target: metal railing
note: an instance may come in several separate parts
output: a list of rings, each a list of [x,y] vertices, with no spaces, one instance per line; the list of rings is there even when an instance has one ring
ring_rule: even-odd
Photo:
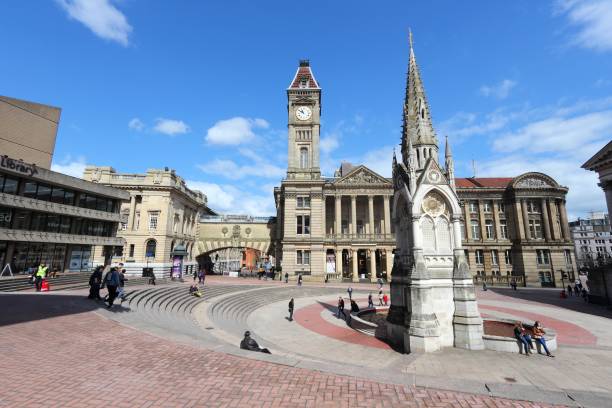
[[[481,284],[485,281],[488,285],[497,286],[509,286],[513,279],[517,286],[524,286],[524,276],[519,275],[513,276],[514,275],[507,276],[499,275],[501,276],[493,275],[475,275],[473,279],[474,284]]]
[[[395,242],[395,238],[394,234],[376,233],[372,234],[360,233],[342,233],[340,234],[326,234],[326,241],[330,241],[365,242],[387,241],[391,241]]]

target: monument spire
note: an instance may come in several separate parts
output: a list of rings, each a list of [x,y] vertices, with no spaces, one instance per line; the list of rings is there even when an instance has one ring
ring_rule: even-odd
[[[448,135],[445,138],[445,166],[447,178],[452,189],[455,190],[454,167],[454,163],[450,146],[448,140]]]
[[[403,110],[402,143],[402,156],[406,164],[408,157],[408,141],[411,140],[414,148],[417,150],[417,159],[419,168],[423,167],[428,158],[432,158],[438,162],[438,149],[437,140],[431,119],[430,111],[415,54],[412,31],[410,29],[409,36],[409,62],[405,98]]]

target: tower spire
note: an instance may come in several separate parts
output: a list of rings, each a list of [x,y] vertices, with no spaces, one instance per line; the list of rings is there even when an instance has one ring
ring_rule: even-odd
[[[445,163],[446,175],[450,185],[453,190],[455,190],[454,166],[454,161],[453,161],[451,149],[448,140],[448,136],[446,136],[445,145]]]
[[[403,110],[402,143],[402,155],[405,163],[408,158],[408,141],[411,140],[414,147],[418,153],[419,168],[421,168],[430,157],[438,161],[438,143],[432,123],[424,87],[416,60],[413,44],[413,37],[411,29],[409,35],[409,62],[405,97]]]

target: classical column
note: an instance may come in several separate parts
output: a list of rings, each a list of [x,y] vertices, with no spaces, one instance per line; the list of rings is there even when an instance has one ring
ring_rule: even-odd
[[[368,215],[369,229],[369,233],[371,236],[375,233],[374,216],[374,206],[373,202],[374,196],[370,195],[368,195]]]
[[[376,249],[372,249],[371,251],[370,249],[370,280],[371,282],[375,282],[377,278],[376,273]]]
[[[343,275],[342,272],[342,249],[337,247],[335,250],[335,262],[336,274],[339,274],[341,279]]]
[[[358,269],[358,250],[351,248],[352,272],[352,281],[355,282],[359,282]]]
[[[527,201],[526,199],[522,199],[521,201],[523,222],[525,234],[526,239],[531,240],[531,235],[529,227],[529,222],[527,205]]]
[[[385,251],[385,260],[386,266],[387,280],[391,280],[391,275],[393,264],[393,256],[392,248],[386,248]]]
[[[356,207],[356,195],[351,195],[351,228],[350,232],[353,236],[357,234],[357,228]]]
[[[322,233],[323,239],[325,239],[328,232],[327,229],[326,224],[327,226],[326,219],[326,197],[323,193],[322,198],[322,225],[323,229]],[[311,227],[312,229],[312,224]]]
[[[469,201],[465,201],[464,204],[464,214],[465,219],[464,222],[466,230],[466,240],[471,240],[472,238],[471,223],[471,217],[469,207]]]
[[[544,197],[541,201],[541,207],[542,217],[543,217],[542,221],[544,225],[544,232],[545,240],[547,241],[551,240],[550,218],[549,217],[548,210],[547,201]]]
[[[483,201],[479,200],[478,203],[478,208],[480,224],[481,232],[481,238],[483,241],[487,239],[486,230],[485,220],[484,216]]]
[[[497,201],[493,200],[493,211],[495,236],[497,240],[501,239],[501,232],[499,214],[499,207]]]
[[[338,239],[338,235],[342,233],[341,227],[342,223],[342,212],[341,208],[342,202],[342,196],[338,195],[335,198],[335,229],[334,233],[335,233]]]
[[[570,235],[565,204],[565,200],[561,200],[559,206],[560,217],[561,225],[561,229],[563,234],[563,238],[566,240],[570,240]]]
[[[513,238],[516,237],[520,239],[524,239],[525,237],[524,230],[522,226],[523,224],[521,215],[521,209],[520,200],[517,200],[512,204],[513,208],[513,220],[514,228],[515,232]]]
[[[390,222],[390,201],[392,198],[392,196],[383,196],[384,218],[384,233],[387,234],[387,235],[391,233]]]
[[[132,230],[134,225],[135,214],[136,202],[136,198],[133,194],[130,198],[130,206],[128,218],[128,230]]]
[[[604,181],[603,179],[599,184],[603,190],[605,194],[606,201],[608,213],[610,218],[612,218],[612,180]]]
[[[558,231],[556,220],[557,215],[555,203],[554,199],[546,199],[547,207],[548,212],[549,210],[549,218],[551,233],[551,240],[560,240],[560,231]]]

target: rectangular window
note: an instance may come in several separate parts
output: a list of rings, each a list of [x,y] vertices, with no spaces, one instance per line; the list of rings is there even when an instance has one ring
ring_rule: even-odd
[[[4,193],[16,195],[18,191],[19,181],[20,180],[5,176],[4,185],[2,190]]]
[[[499,263],[498,255],[498,251],[497,250],[493,250],[491,251],[492,259],[492,265],[498,265]]]
[[[150,212],[149,213],[149,230],[157,230],[158,225],[159,213],[158,211],[152,211]]]
[[[31,228],[29,228],[33,231],[45,231],[46,227],[46,214],[42,213],[34,213],[32,214],[31,223]]]
[[[536,250],[537,261],[538,265],[549,265],[550,261],[549,256],[549,251],[547,250]]]
[[[490,201],[485,201],[483,204],[483,210],[488,213],[492,212],[492,205]]]
[[[478,211],[478,203],[475,201],[470,201],[469,204],[469,209],[470,213],[477,213]]]
[[[478,221],[476,220],[471,220],[471,229],[472,239],[476,240],[480,239],[480,226]]]
[[[68,191],[70,190],[66,191],[65,190],[64,201],[63,203],[67,205],[74,205],[75,201],[75,193],[72,191]]]
[[[476,250],[475,253],[476,264],[480,265],[484,264],[484,254],[483,250]]]
[[[461,240],[464,241],[466,238],[466,234],[465,223],[463,222],[460,223],[461,236]]]
[[[135,244],[130,244],[129,249],[129,257],[132,258],[134,257]]]
[[[310,198],[309,196],[306,196],[302,197],[297,197],[297,208],[310,208]]]
[[[10,226],[13,214],[13,210],[11,208],[1,207],[0,208],[0,228],[10,228]]]
[[[37,184],[37,183],[32,181],[28,181],[23,184],[23,196],[29,198],[36,198]]]
[[[45,201],[49,201],[51,196],[51,187],[41,184],[39,186],[38,184],[38,189],[36,197],[39,200]]]
[[[53,187],[51,195],[51,202],[52,202],[60,204],[64,204],[64,198],[65,192],[63,188],[57,187]]]
[[[500,222],[500,230],[501,238],[504,239],[508,239],[508,233],[507,222],[505,219],[501,219]]]
[[[528,213],[540,213],[540,208],[539,204],[535,201],[528,201],[527,205],[528,209]]]
[[[506,208],[505,207],[505,203],[501,202],[499,203],[498,204],[498,212],[501,213],[505,213]]]
[[[506,250],[505,251],[505,264],[508,265],[512,265],[512,253],[510,249]]]
[[[540,220],[529,220],[529,226],[530,234],[531,238],[535,239],[539,239],[543,237],[542,236],[541,224]]]
[[[60,216],[55,214],[48,214],[46,218],[46,224],[45,231],[49,232],[53,232],[55,233],[59,232],[60,222]]]
[[[495,237],[495,233],[494,231],[493,220],[488,219],[490,220],[485,220],[485,227],[487,238],[488,239],[494,239]]]
[[[299,265],[310,265],[310,250],[298,250],[296,254],[297,262],[295,262]]]
[[[140,211],[136,211],[135,214],[134,228],[135,230],[139,230],[140,222]]]
[[[310,234],[310,216],[308,215],[300,215],[298,216],[297,217],[297,229],[296,233],[299,235],[308,234]]]
[[[60,233],[66,233],[64,234],[70,233],[71,227],[71,223],[72,219],[70,217],[66,216],[62,216],[61,218],[60,225]]]

